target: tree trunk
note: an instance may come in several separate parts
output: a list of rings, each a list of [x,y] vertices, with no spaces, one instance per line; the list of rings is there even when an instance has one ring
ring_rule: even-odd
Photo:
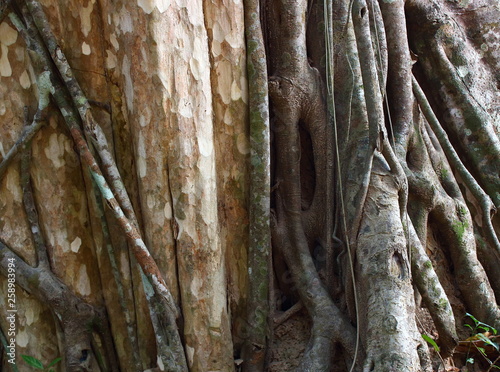
[[[500,56],[500,10],[493,0],[477,2],[341,0],[149,1],[101,1],[1,0],[0,13],[0,283],[2,370],[31,371],[21,355],[35,357],[44,367],[61,357],[53,369],[63,371],[426,371],[465,366],[485,371],[500,360],[495,347],[481,355],[465,339],[478,332],[498,343],[494,330],[500,328],[500,224],[496,209],[500,207]]]

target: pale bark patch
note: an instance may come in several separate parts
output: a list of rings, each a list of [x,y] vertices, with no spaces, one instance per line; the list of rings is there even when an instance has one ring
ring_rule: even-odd
[[[239,135],[238,133],[237,139],[236,139],[238,151],[242,154],[245,155],[250,153],[250,144],[247,135],[244,133],[240,133]]]
[[[16,341],[17,345],[21,347],[25,347],[28,345],[30,337],[30,334],[25,330],[21,330],[16,336]]]
[[[80,237],[77,237],[71,242],[70,247],[72,252],[78,252],[81,246],[82,241]]]
[[[142,109],[141,114],[139,118],[139,122],[141,126],[142,127],[146,127],[151,121],[152,113],[150,108],[146,106],[146,107]]]
[[[233,116],[230,109],[228,108],[226,108],[223,119],[223,122],[228,125],[232,125],[233,123]]]
[[[120,46],[116,37],[115,33],[111,33],[110,36],[110,42],[113,47],[118,51],[120,48]]]
[[[16,30],[9,26],[9,24],[5,22],[4,22],[0,24],[0,41],[3,45],[8,46],[12,45],[13,44],[17,41],[18,32]]]
[[[8,57],[8,47],[2,43],[1,46],[0,68],[0,75],[4,77],[10,77],[12,74],[12,70]]]
[[[202,128],[200,128],[200,135],[197,139],[199,150],[201,155],[205,157],[208,157],[212,155],[213,151],[212,131],[208,129]]]
[[[231,86],[231,99],[234,101],[241,99],[242,95],[242,91],[236,80],[233,80]]]
[[[56,253],[60,255],[58,256],[64,256],[60,253],[66,253],[70,251],[70,247],[68,243],[69,239],[68,238],[68,234],[67,230],[63,229],[61,230],[54,231],[52,234],[49,234],[49,238],[50,244],[54,247],[56,251],[58,250],[60,251]]]
[[[241,96],[241,98],[245,104],[248,104],[248,84],[246,76],[242,75],[240,78]],[[242,65],[244,65],[245,62],[243,61]]]
[[[86,264],[85,266],[84,264],[80,266],[78,275],[78,279],[76,285],[76,289],[78,293],[79,294],[83,296],[87,296],[91,294],[91,286],[89,277],[87,271]]]
[[[130,113],[134,111],[134,88],[133,84],[130,70],[131,66],[130,62],[127,56],[123,56],[122,69],[122,73],[124,77],[125,81],[125,94],[127,102],[127,107]]]
[[[26,325],[29,326],[35,322],[39,321],[40,310],[39,305],[37,302],[31,301],[30,306],[26,308],[25,313]]]
[[[149,14],[154,10],[155,6],[155,1],[153,0],[138,0],[137,3],[138,6],[147,14]]]
[[[188,360],[189,365],[191,368],[193,364],[194,352],[194,348],[193,348],[186,344],[185,347]]]
[[[167,220],[170,220],[172,217],[172,208],[169,202],[166,202],[163,211],[164,211],[164,215]]]
[[[125,7],[126,6],[122,6],[120,12],[113,15],[113,19],[114,23],[118,26],[118,30],[122,32],[123,34],[130,33],[133,31],[133,25],[130,13]]]
[[[107,53],[106,60],[106,68],[111,69],[115,68],[117,65],[117,58],[115,54],[109,50],[106,50],[106,55]]]
[[[92,28],[91,15],[94,6],[95,0],[91,0],[93,1],[89,1],[88,5],[85,7],[82,6],[79,11],[80,15],[81,25],[81,30],[84,36],[87,37]]]
[[[181,97],[178,102],[177,113],[184,117],[189,119],[193,117],[193,113],[192,102],[191,104],[190,98],[185,97]]]
[[[146,176],[147,172],[147,168],[146,159],[142,157],[138,157],[137,162],[137,164],[139,175],[142,179],[143,178]]]
[[[147,172],[146,152],[145,139],[143,134],[141,130],[139,133],[138,146],[137,145],[138,158],[138,172],[140,177],[143,178],[146,176]]]
[[[217,41],[218,40],[213,40],[211,44],[211,48],[212,54],[214,57],[218,57],[221,53],[222,51],[221,46],[221,42]]]
[[[26,89],[30,88],[31,84],[31,81],[28,73],[26,69],[20,76],[19,78],[19,82],[22,87],[22,88]]]
[[[231,73],[232,67],[229,61],[221,60],[216,66],[216,72],[218,79],[218,92],[224,104],[228,105],[231,101],[232,71]]]
[[[16,169],[12,169],[7,173],[6,178],[6,185],[7,189],[10,193],[12,200],[16,202],[20,202],[22,198],[21,195],[21,190],[19,184],[19,173]]]
[[[83,42],[82,45],[81,50],[82,48],[82,54],[85,55],[89,55],[91,54],[91,50],[90,45],[85,42]]]
[[[69,141],[65,135],[61,134],[57,135],[57,133],[52,133],[49,139],[48,147],[46,147],[44,151],[47,158],[51,160],[53,164],[56,168],[60,168],[66,165],[65,154],[66,147],[70,145]]]
[[[22,63],[24,63],[25,59],[25,56],[26,50],[19,46],[18,45],[15,49],[16,60]],[[31,65],[27,66],[30,67],[30,66]]]

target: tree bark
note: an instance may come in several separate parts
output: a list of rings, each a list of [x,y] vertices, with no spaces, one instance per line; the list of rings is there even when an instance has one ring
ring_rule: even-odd
[[[0,4],[0,258],[0,309],[8,307],[9,269],[16,262],[16,367],[8,362],[8,320],[0,317],[5,352],[0,359],[0,369],[28,371],[21,354],[37,358],[45,366],[60,355],[64,360],[53,368],[63,371],[429,371],[467,365],[466,357],[454,348],[471,335],[465,314],[500,329],[500,228],[497,210],[500,206],[500,99],[499,10],[493,0],[467,1],[283,0],[109,1],[2,0]],[[499,355],[474,358],[478,369],[489,370]],[[440,348],[439,354],[425,342],[430,336]]]

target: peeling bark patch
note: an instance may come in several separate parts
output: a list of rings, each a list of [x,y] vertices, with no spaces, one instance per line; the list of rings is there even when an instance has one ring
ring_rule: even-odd
[[[2,43],[1,46],[0,68],[0,75],[4,77],[10,77],[12,74],[12,70],[8,57],[8,47]]]
[[[124,34],[133,32],[133,24],[130,13],[129,12],[126,8],[125,6],[122,6],[120,13],[115,15],[114,20],[115,24],[119,26],[119,30]]]
[[[8,46],[12,45],[17,41],[18,33],[15,29],[11,28],[6,22],[0,23],[0,42],[1,46],[0,69],[0,75],[5,77],[9,77],[12,75],[12,71],[10,63],[8,57]]]
[[[146,200],[146,201],[148,208],[152,210],[155,206],[156,202],[153,196],[151,195],[147,195]]]
[[[70,249],[67,235],[67,231],[63,229],[63,230],[56,231],[48,236],[50,243],[50,245],[54,247],[56,251],[59,250],[65,253],[69,252],[69,248]]]
[[[232,125],[233,123],[233,117],[229,108],[228,107],[225,111],[223,119],[223,122],[227,125]]]
[[[213,147],[212,136],[203,136],[203,135],[198,137],[197,142],[198,142],[199,150],[201,155],[207,157],[211,155],[213,151]]]
[[[138,6],[147,14],[149,14],[153,11],[155,7],[154,0],[138,0],[137,3]]]
[[[118,51],[120,46],[117,39],[115,34],[113,32],[110,36],[110,41],[113,47]]]
[[[76,253],[77,252],[78,252],[81,246],[82,240],[78,237],[73,240],[73,241],[70,245],[71,251]]]
[[[191,71],[193,76],[196,80],[200,80],[206,70],[206,64],[204,63],[206,60],[205,52],[205,48],[201,39],[199,38],[195,38],[193,48],[192,58],[190,58],[189,62]]]
[[[28,345],[29,341],[29,332],[28,334],[25,330],[21,330],[16,336],[16,341],[17,345],[21,347],[25,347]]]
[[[156,0],[156,7],[159,11],[161,13],[165,12],[170,6],[171,2],[170,0]]]
[[[249,143],[247,135],[244,133],[240,133],[237,137],[237,147],[239,152],[244,155],[248,154],[250,151],[250,143]]]
[[[138,148],[138,158],[137,163],[138,171],[140,178],[144,178],[146,176],[147,172],[146,151],[145,144],[145,140],[142,132],[139,133]]]
[[[186,350],[187,357],[188,359],[189,367],[191,368],[193,364],[194,350],[195,349],[186,344],[185,346]]]
[[[14,29],[9,26],[6,22],[4,22],[0,24],[0,43],[1,43],[6,46],[9,46],[13,44],[17,41],[18,32]]]
[[[90,17],[93,10],[93,5],[95,1],[96,0],[89,1],[89,4],[85,7],[81,7],[80,10],[81,30],[84,36],[87,37],[92,28],[92,26],[91,17]]]
[[[56,168],[60,168],[66,165],[66,160],[65,162],[64,155],[66,146],[67,138],[62,134],[57,135],[57,133],[52,133],[49,139],[49,143],[48,147],[46,147],[44,151],[47,158],[50,159]]]
[[[31,81],[28,73],[26,69],[20,76],[19,78],[19,82],[22,88],[24,89],[28,89],[31,85]]]
[[[171,0],[138,0],[137,5],[147,14],[148,14],[152,13],[155,7],[157,8],[160,13],[164,12],[169,8],[171,4]]]
[[[192,104],[188,99],[183,97],[184,98],[179,99],[177,112],[182,116],[186,118],[192,118],[193,116],[193,111]]]
[[[211,46],[211,50],[214,57],[218,57],[221,53],[222,51],[221,47],[221,43],[216,40],[213,40]]]
[[[106,60],[106,68],[108,69],[112,69],[116,67],[117,63],[117,58],[115,54],[109,50],[106,50],[106,55],[107,53]]]
[[[199,298],[200,294],[200,291],[203,285],[201,278],[197,277],[194,277],[190,285],[190,288],[191,292],[194,297]]]
[[[22,200],[21,194],[21,190],[19,185],[20,181],[18,170],[12,169],[7,173],[6,179],[7,177],[6,184],[7,190],[9,190],[11,194],[13,200],[17,202]]]
[[[228,105],[231,101],[231,92],[232,80],[230,70],[231,72],[231,66],[229,62],[223,60],[218,63],[216,68],[216,72],[218,76],[218,83],[219,93],[221,97],[224,104]]]
[[[91,294],[91,288],[90,281],[89,277],[87,273],[86,265],[82,265],[79,270],[76,288],[79,294],[83,296],[87,296]]]
[[[149,107],[145,107],[142,112],[142,113],[139,118],[139,122],[141,127],[143,128],[147,126],[151,121],[152,113],[150,108]]]
[[[167,202],[164,207],[164,215],[166,219],[170,220],[172,217],[172,209],[170,205],[171,204]]]
[[[165,369],[165,367],[162,360],[160,356],[158,356],[157,359],[158,369],[159,367],[160,371],[164,371]]]
[[[85,42],[83,42],[82,45],[82,54],[86,55],[90,55],[91,54],[91,50],[90,45]]]
[[[31,303],[26,309],[25,313],[26,321],[26,325],[29,326],[35,322],[39,319],[39,311],[38,304],[36,303]]]
[[[122,72],[124,76],[125,82],[125,92],[127,104],[127,107],[130,112],[133,112],[134,110],[133,104],[134,100],[134,89],[131,75],[130,70],[130,66],[131,68],[130,62],[127,56],[124,56],[122,66]]]
[[[235,79],[232,83],[231,86],[231,98],[234,102],[235,101],[239,100],[242,96],[242,91],[238,85],[238,84]]]

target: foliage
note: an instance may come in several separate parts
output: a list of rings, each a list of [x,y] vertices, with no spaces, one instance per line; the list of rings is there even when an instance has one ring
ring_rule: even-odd
[[[475,360],[473,357],[469,357],[470,348],[473,346],[479,353],[489,364],[488,372],[493,368],[500,370],[500,367],[495,364],[500,358],[500,354],[493,362],[490,358],[490,356],[486,348],[489,347],[496,351],[498,355],[500,352],[500,347],[498,341],[498,337],[492,338],[488,337],[491,335],[497,335],[498,330],[492,326],[482,322],[477,319],[470,313],[466,313],[466,317],[470,318],[475,325],[465,324],[465,327],[470,328],[472,331],[473,335],[464,342],[468,343],[469,348],[466,359],[466,364],[474,364]]]
[[[465,328],[466,327],[470,328],[473,332],[475,335],[480,334],[476,331],[481,330],[484,332],[490,332],[496,335],[498,332],[495,328],[476,319],[472,314],[468,313],[466,313],[466,317],[470,318],[474,323],[474,327],[473,327],[469,324],[465,324]],[[496,348],[498,351],[498,344]]]
[[[45,368],[43,364],[39,359],[38,359],[34,357],[26,355],[21,355],[22,358],[27,364],[36,369],[48,372],[55,372],[55,371],[52,367],[54,366],[61,361],[60,357],[56,358],[49,363]]]
[[[434,339],[433,339],[429,336],[425,334],[422,334],[422,338],[432,346],[433,346],[434,350],[439,353],[440,352],[440,348],[439,347],[435,341]]]

